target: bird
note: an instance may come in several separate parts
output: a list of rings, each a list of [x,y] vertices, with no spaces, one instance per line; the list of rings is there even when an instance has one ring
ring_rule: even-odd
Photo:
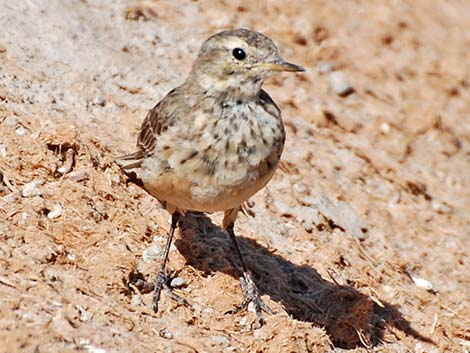
[[[118,165],[151,195],[158,200],[171,215],[171,223],[159,270],[156,276],[152,301],[152,309],[157,312],[162,289],[180,303],[187,304],[186,300],[172,292],[166,266],[173,237],[182,216],[189,212],[224,212],[222,227],[228,233],[241,265],[240,282],[244,297],[242,303],[228,312],[234,314],[245,308],[252,302],[261,327],[265,322],[262,311],[271,314],[275,313],[261,298],[251,273],[244,261],[234,230],[234,225],[242,205],[269,182],[279,164],[285,141],[285,131],[279,107],[262,87],[265,79],[280,71],[295,72],[306,71],[301,66],[285,61],[274,41],[264,34],[243,28],[222,31],[211,36],[203,43],[190,72],[184,83],[170,91],[146,115],[137,138],[137,148],[135,152],[116,158]]]

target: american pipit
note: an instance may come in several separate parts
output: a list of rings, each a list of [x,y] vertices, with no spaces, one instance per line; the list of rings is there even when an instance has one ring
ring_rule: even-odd
[[[302,67],[284,61],[280,55],[277,47],[271,39],[262,34],[245,29],[237,29],[217,33],[205,41],[185,83],[169,92],[146,116],[138,136],[136,152],[117,159],[125,172],[137,178],[146,190],[163,204],[173,217],[160,269],[156,279],[152,307],[156,313],[162,287],[175,299],[186,302],[171,291],[165,268],[174,232],[182,215],[188,211],[214,212],[224,211],[223,227],[229,234],[241,263],[243,275],[240,279],[244,295],[243,303],[230,312],[236,312],[253,302],[261,326],[263,322],[261,310],[272,313],[271,309],[263,302],[246,266],[234,233],[234,224],[241,204],[265,186],[272,177],[278,165],[285,141],[285,133],[280,110],[267,93],[261,88],[265,79],[275,71],[304,71]]]

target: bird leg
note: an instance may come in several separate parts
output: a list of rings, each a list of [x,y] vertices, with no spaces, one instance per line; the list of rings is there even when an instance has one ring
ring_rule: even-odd
[[[276,314],[260,297],[258,289],[255,284],[246,266],[244,261],[233,229],[234,225],[233,222],[226,227],[226,229],[229,234],[234,246],[237,253],[242,266],[243,273],[243,277],[240,278],[240,281],[244,297],[242,304],[230,310],[226,314],[235,314],[242,310],[246,309],[250,302],[253,303],[256,315],[258,319],[259,325],[258,329],[263,326],[265,322],[262,313],[262,310],[269,314]]]
[[[181,218],[181,214],[175,211],[172,215],[172,219],[171,226],[167,240],[165,248],[160,269],[156,277],[153,297],[152,304],[152,308],[154,312],[158,312],[158,304],[160,297],[162,289],[164,288],[172,299],[176,300],[179,304],[183,305],[190,306],[188,302],[185,299],[174,293],[170,285],[171,280],[165,270],[166,264],[168,260],[169,253],[174,233],[178,225],[178,223]]]

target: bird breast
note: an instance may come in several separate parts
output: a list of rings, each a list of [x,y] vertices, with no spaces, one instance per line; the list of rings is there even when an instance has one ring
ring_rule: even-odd
[[[153,161],[151,168],[158,168],[161,174],[170,173],[185,181],[190,189],[182,208],[211,212],[236,206],[245,201],[265,185],[271,178],[278,164],[284,144],[284,129],[278,109],[270,110],[256,102],[245,103],[236,101],[213,106],[212,110],[201,106],[198,112],[193,112],[193,124],[187,124],[184,128],[180,125],[171,127],[159,137],[155,155],[158,161]],[[183,142],[176,145],[170,140]],[[164,200],[174,203],[176,200]],[[166,146],[172,146],[169,150]]]

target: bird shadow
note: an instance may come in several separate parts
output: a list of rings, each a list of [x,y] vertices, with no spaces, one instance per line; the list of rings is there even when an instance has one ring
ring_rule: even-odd
[[[406,320],[396,306],[382,301],[374,300],[350,286],[342,285],[324,280],[315,269],[305,265],[297,265],[273,253],[253,240],[240,236],[236,236],[246,263],[261,294],[266,294],[273,300],[281,304],[289,315],[298,320],[310,323],[325,328],[334,346],[345,349],[351,349],[361,345],[372,347],[380,345],[385,339],[384,335],[388,328],[401,331],[423,342],[434,343],[431,339],[423,336],[411,327],[410,322]],[[175,245],[186,260],[188,264],[207,274],[217,271],[224,272],[238,279],[240,275],[240,264],[227,234],[203,214],[189,213],[180,222],[181,237],[175,241]]]

